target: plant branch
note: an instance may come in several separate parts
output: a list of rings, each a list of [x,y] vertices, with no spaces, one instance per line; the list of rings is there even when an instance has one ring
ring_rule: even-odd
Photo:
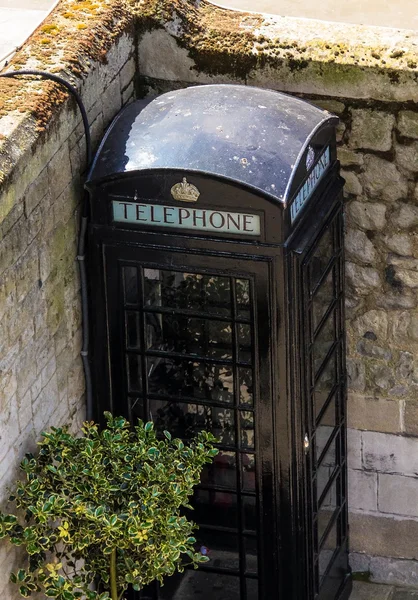
[[[119,600],[117,590],[117,578],[116,555],[117,551],[115,547],[112,551],[110,559],[110,576],[111,598],[113,600]]]

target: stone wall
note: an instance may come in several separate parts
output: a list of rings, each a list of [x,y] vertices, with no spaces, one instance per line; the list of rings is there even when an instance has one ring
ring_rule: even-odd
[[[47,24],[16,57],[12,68],[32,67],[61,73],[79,89],[88,111],[95,145],[113,116],[133,95],[133,79],[136,68],[140,76],[138,90],[144,95],[202,83],[233,83],[257,85],[294,93],[340,115],[339,154],[347,184],[347,326],[348,332],[350,511],[352,560],[355,570],[370,571],[373,580],[418,584],[418,493],[418,407],[416,359],[418,340],[418,245],[415,229],[418,223],[418,108],[416,93],[418,37],[414,33],[240,13],[215,8],[205,1],[180,0],[110,1],[97,0],[94,12],[73,0],[63,0]],[[43,428],[68,421],[76,429],[84,415],[84,387],[80,359],[80,316],[78,276],[75,255],[85,153],[82,126],[74,104],[55,85],[0,80],[0,491],[4,498],[6,485],[15,478],[18,461],[26,450],[33,447]],[[0,591],[6,599],[15,597],[6,580],[15,555],[0,545]]]
[[[18,466],[25,452],[34,450],[43,430],[51,426],[69,425],[76,432],[85,418],[84,379],[80,356],[81,334],[80,287],[76,257],[78,231],[86,158],[84,132],[79,112],[73,100],[61,95],[61,90],[48,84],[1,79],[0,84],[0,502],[4,503],[8,493],[7,487],[18,477]],[[108,38],[102,49],[100,60],[79,49],[78,62],[87,67],[77,80],[65,63],[60,70],[65,79],[71,79],[80,91],[88,113],[95,148],[106,127],[123,105],[133,99],[135,66],[133,35],[129,28],[129,17],[122,20],[124,34],[110,17],[105,21],[99,17],[91,27],[102,32],[108,27]],[[20,597],[14,584],[9,583],[10,570],[19,564],[19,554],[15,548],[3,542],[0,546],[0,596],[6,600]],[[36,60],[36,37],[24,51],[32,68],[52,69],[40,59]],[[10,86],[23,103],[17,109],[8,93]],[[29,103],[29,96],[39,99],[37,106]],[[52,23],[61,18],[59,13],[51,16]],[[15,57],[21,68],[22,56]]]
[[[418,103],[416,88],[418,38],[416,33],[246,14],[212,8],[202,1],[198,9],[193,3],[177,2],[175,10],[167,13],[153,7],[152,27],[147,23],[139,38],[138,60],[144,93],[157,93],[188,85],[215,83],[234,83],[257,85],[296,94],[339,115],[341,120],[338,132],[339,157],[346,182],[346,264],[349,397],[348,402],[349,442],[349,497],[352,564],[355,571],[368,571],[374,581],[418,585],[418,486],[418,235]],[[157,46],[160,50],[157,60],[152,50]]]

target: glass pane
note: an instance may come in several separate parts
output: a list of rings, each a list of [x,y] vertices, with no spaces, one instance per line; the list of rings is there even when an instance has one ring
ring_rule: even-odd
[[[240,404],[249,406],[253,406],[253,380],[252,369],[240,368],[238,369],[239,376],[240,400]]]
[[[244,522],[243,526],[246,531],[257,531],[257,517],[256,496],[243,496],[242,500],[244,515]]]
[[[195,535],[197,542],[196,549],[199,550],[209,558],[211,562],[205,563],[205,567],[217,569],[224,568],[234,571],[239,572],[239,546],[238,535],[200,528]]]
[[[257,556],[258,552],[257,543],[257,539],[254,537],[245,537],[244,542],[246,562],[246,573],[257,574],[258,570],[258,563]]]
[[[248,324],[242,324],[238,323],[237,326],[237,330],[239,350],[239,355],[238,360],[241,362],[246,362],[250,363],[252,358],[252,339],[251,326]]]
[[[317,427],[317,456],[319,456],[329,437],[332,433],[336,424],[336,402],[337,394],[335,393],[328,403],[327,407],[323,413],[319,424]]]
[[[329,306],[334,298],[334,273],[335,269],[332,269],[325,280],[317,291],[312,302],[313,325],[315,331]]]
[[[234,395],[232,370],[230,366],[214,365],[185,360],[157,357],[147,357],[148,384],[150,393],[168,396],[180,396],[226,403],[233,403]]]
[[[130,411],[132,416],[132,421],[135,426],[136,424],[137,419],[146,420],[144,414],[143,400],[142,397],[136,397],[132,398],[129,398],[130,407]]]
[[[131,349],[136,350],[140,348],[140,335],[141,327],[140,312],[126,311],[126,339],[127,349]]]
[[[203,358],[227,359],[232,360],[233,356],[232,349],[232,329],[230,323],[215,320],[192,318],[186,316],[154,313],[146,313],[145,317],[147,332],[147,350],[154,350],[190,354],[194,354]]]
[[[250,319],[250,281],[242,279],[236,279],[235,281],[237,312],[238,318]]]
[[[238,519],[237,498],[236,494],[220,491],[196,489],[193,498],[193,504],[194,510],[191,511],[190,518],[202,526],[208,525],[218,527],[226,527],[232,529],[238,529]]]
[[[168,308],[185,309],[196,311],[201,311],[216,314],[231,315],[231,302],[230,279],[225,277],[162,270],[144,269],[145,306],[160,306]]]
[[[318,534],[318,538],[319,544],[323,537],[327,527],[335,511],[337,504],[337,489],[338,477],[333,483],[324,498],[317,516]]]
[[[315,386],[313,398],[315,418],[317,420],[320,413],[332,390],[336,383],[337,376],[336,361],[336,352],[334,352],[327,363],[321,375],[317,381]]]
[[[313,291],[329,263],[334,253],[334,248],[332,231],[329,227],[323,235],[311,260],[310,265],[310,269],[311,291]]]
[[[336,522],[333,526],[327,537],[323,546],[319,554],[319,573],[321,579],[326,572],[328,568],[332,558],[335,551],[338,546],[337,524],[339,520],[338,518]]]
[[[142,389],[141,358],[141,355],[131,354],[127,354],[128,385],[129,392],[140,392]]]
[[[243,448],[254,449],[255,445],[254,419],[254,413],[247,411],[240,411],[241,440],[241,447]]]
[[[244,491],[251,492],[255,491],[256,487],[255,476],[255,454],[241,454],[242,474],[242,490]]]
[[[316,337],[313,346],[313,359],[315,372],[319,369],[336,338],[335,319],[335,310],[328,316],[327,320]]]
[[[135,304],[139,303],[138,273],[137,267],[123,267],[124,294],[125,304]]]
[[[231,409],[213,407],[205,405],[190,404],[173,401],[169,401],[151,400],[150,405],[151,416],[155,423],[156,427],[159,431],[168,430],[175,437],[186,439],[193,437],[200,431],[205,429],[212,432],[218,439],[220,444],[226,446],[230,446],[235,444],[235,424],[234,413]]]
[[[207,486],[213,486],[222,487],[233,490],[236,490],[237,482],[236,457],[235,452],[220,451],[211,464],[205,466],[201,478],[202,485]]]
[[[327,483],[335,470],[338,444],[340,438],[338,433],[335,439],[334,439],[329,448],[323,457],[317,469],[317,498],[319,500]],[[324,447],[327,440],[324,443],[317,445],[317,451]]]
[[[247,592],[246,600],[258,600],[259,597],[258,592],[258,580],[256,579],[251,579],[247,578],[246,582],[246,586]]]
[[[163,588],[161,586],[160,596],[161,600],[240,600],[240,584],[238,576],[221,574],[208,571],[186,569],[182,574],[166,578]]]

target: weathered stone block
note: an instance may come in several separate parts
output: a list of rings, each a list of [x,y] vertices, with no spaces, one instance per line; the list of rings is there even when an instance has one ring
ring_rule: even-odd
[[[362,432],[354,429],[349,428],[347,431],[347,442],[348,464],[351,469],[362,469]]]
[[[68,143],[64,143],[59,149],[47,165],[49,185],[52,197],[57,198],[69,184],[72,178],[71,165]]]
[[[381,282],[379,272],[375,269],[371,267],[360,266],[354,263],[348,262],[346,265],[346,274],[348,281],[356,292],[361,295],[367,295],[375,289],[381,286]]]
[[[104,125],[107,126],[120,110],[122,101],[121,97],[120,82],[117,76],[109,85],[105,91],[102,98],[103,113],[103,117]]]
[[[411,172],[415,172],[418,168],[418,143],[413,143],[408,145],[403,145],[397,144],[395,148],[396,148],[396,163],[400,168]]]
[[[348,412],[348,426],[354,429],[393,433],[402,433],[401,410],[402,407],[399,401],[383,398],[375,398],[365,397],[354,394],[349,394],[347,410]]]
[[[402,292],[387,292],[383,294],[378,295],[376,299],[376,304],[379,308],[392,309],[409,309],[417,307],[417,301],[416,294],[409,292],[403,289]]]
[[[408,256],[412,254],[413,248],[411,235],[404,233],[400,233],[398,234],[394,234],[389,236],[385,236],[384,242],[389,249],[390,250],[400,255]]]
[[[386,223],[386,207],[384,204],[363,202],[359,201],[352,201],[348,207],[348,214],[349,220],[359,227],[365,230],[380,230],[384,228]]]
[[[367,264],[371,264],[375,261],[376,253],[372,243],[363,231],[350,228],[346,230],[345,247],[348,254],[352,256],[352,258],[356,259],[360,262]]]
[[[416,542],[418,538],[418,521],[411,519],[405,519],[399,518],[395,520],[393,517],[375,514],[369,514],[359,511],[351,511],[349,516],[350,522],[350,546],[352,551],[357,552],[363,552],[372,556],[414,559],[418,559],[418,546]],[[380,581],[376,577],[375,581]],[[387,581],[382,578],[381,581]]]
[[[394,215],[392,220],[393,224],[401,229],[409,229],[418,225],[418,206],[407,204],[401,204],[398,212]]]
[[[386,585],[372,585],[368,583],[357,581],[353,581],[353,590],[350,596],[350,600],[391,600],[393,591],[393,588]]]
[[[363,362],[352,358],[347,358],[347,368],[348,388],[353,391],[361,392],[365,390],[365,366]]]
[[[383,473],[393,473],[404,475],[415,476],[418,471],[418,439],[385,433],[369,432],[362,432],[363,450],[363,464],[366,469]]]
[[[122,68],[119,73],[120,85],[120,90],[124,91],[131,84],[136,72],[136,68],[135,61],[134,57],[131,57],[125,64]]]
[[[348,502],[350,510],[355,509],[370,511],[377,511],[377,473],[370,473],[360,470],[355,470],[349,469],[348,476]]]
[[[417,437],[418,435],[418,402],[415,398],[410,400],[405,400],[403,407],[404,412],[403,416],[404,426],[404,431],[409,435]]]
[[[385,311],[379,310],[370,310],[357,318],[352,324],[353,329],[359,337],[373,337],[369,334],[373,334],[377,340],[381,341],[386,339],[388,334],[388,315]]]
[[[395,119],[394,115],[371,109],[354,109],[352,112],[352,127],[349,142],[349,147],[382,151],[389,151],[392,146],[392,131],[395,123]]]
[[[362,166],[364,162],[364,157],[362,153],[354,151],[344,146],[338,148],[338,158],[340,161],[342,166],[346,168],[356,166]]]
[[[380,512],[408,516],[415,517],[417,513],[418,479],[413,477],[404,477],[399,475],[385,474],[379,474],[378,485],[378,507]]]
[[[376,556],[371,558],[370,566],[371,580],[378,582],[384,582],[388,584],[407,586],[413,586],[418,587],[418,565],[415,561],[407,560],[401,560],[387,559]]]
[[[400,111],[398,119],[398,130],[401,135],[407,137],[411,138],[418,139],[418,113],[411,111],[403,110],[405,111]]]
[[[400,173],[395,164],[373,155],[366,155],[365,158],[364,172],[362,177],[362,181],[365,192],[372,198],[376,198],[390,202],[396,201],[398,199],[406,197],[408,192],[408,183],[406,177]]]

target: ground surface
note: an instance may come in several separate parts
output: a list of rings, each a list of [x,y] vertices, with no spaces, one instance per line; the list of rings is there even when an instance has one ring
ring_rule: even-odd
[[[56,0],[0,0],[0,68],[3,66],[8,57],[17,47],[21,45],[46,16],[51,8],[56,4]]]
[[[391,586],[373,584],[358,582],[354,582],[353,592],[350,597],[350,600],[418,600],[418,590],[395,588]]]
[[[336,2],[336,0],[323,0],[319,2],[313,2],[309,0],[214,0],[214,4],[243,10],[260,11],[285,16],[301,17],[333,21],[408,29],[418,29],[418,21],[417,0],[350,0],[346,2]]]

